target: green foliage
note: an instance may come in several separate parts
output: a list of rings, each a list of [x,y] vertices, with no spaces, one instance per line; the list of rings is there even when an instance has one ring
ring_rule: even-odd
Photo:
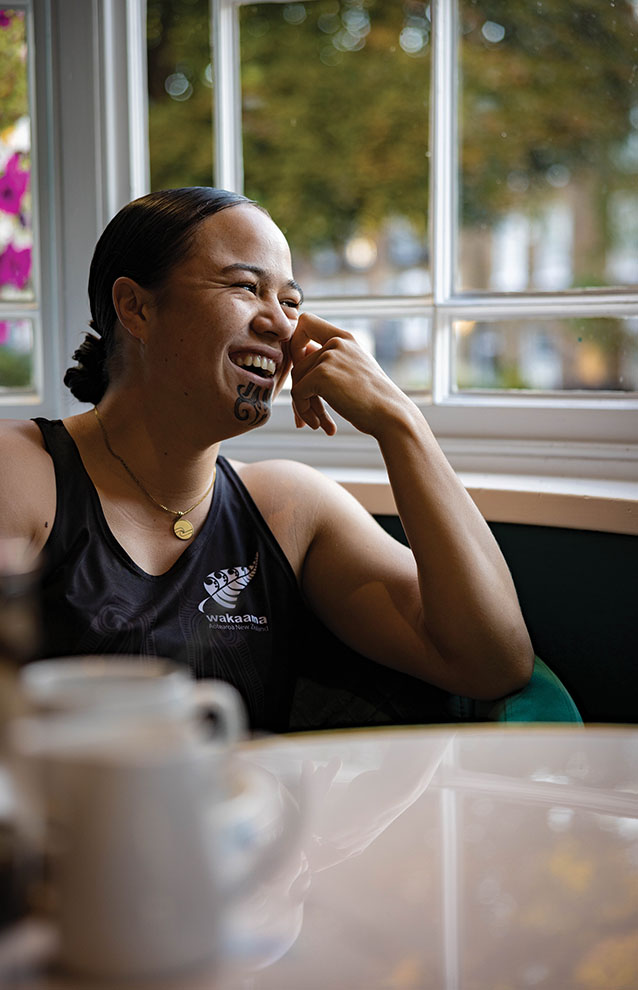
[[[241,24],[243,121],[246,192],[265,203],[298,249],[324,243],[340,243],[354,231],[375,231],[389,215],[406,216],[423,233],[428,195],[428,134],[430,54],[428,4],[414,0],[308,0],[304,3],[264,3],[238,8]],[[461,0],[461,209],[465,224],[488,224],[516,205],[531,213],[546,195],[552,168],[568,170],[570,177],[595,176],[602,215],[606,197],[615,187],[635,184],[635,176],[612,166],[612,159],[630,131],[629,113],[638,100],[636,61],[638,28],[632,0],[542,0]],[[204,74],[210,59],[208,0],[148,0],[151,159],[153,187],[212,182],[211,87]],[[364,12],[370,27],[353,50],[340,50],[335,40],[349,17]],[[400,31],[413,24],[424,31],[426,42],[418,53],[408,55],[399,44]],[[183,72],[192,89],[188,98],[171,99],[163,85],[174,72]],[[496,42],[484,34],[487,21],[504,33]]]
[[[391,210],[409,218],[424,233],[427,204],[427,178],[429,49],[417,57],[404,54],[397,42],[406,20],[402,5],[370,0],[364,4],[372,25],[360,51],[337,51],[328,32],[316,29],[317,22],[341,8],[336,0],[318,0],[304,4],[262,4],[241,8],[243,126],[246,192],[267,206],[299,248],[328,242],[339,243],[354,230],[375,230]],[[208,0],[148,0],[150,133],[153,188],[212,182],[211,130],[212,94],[205,75],[209,59]],[[164,88],[166,79],[177,71],[185,73],[193,89],[188,100],[174,101]],[[286,8],[304,6],[305,21],[297,24],[286,19]],[[426,3],[412,2],[413,14],[425,22]],[[343,0],[341,14],[358,5]],[[324,48],[331,48],[332,63],[326,64]]]
[[[212,89],[205,72],[211,61],[208,0],[148,0],[147,24],[148,42],[149,132],[151,155],[151,184],[153,189],[169,188],[192,185],[211,185],[213,181]],[[173,99],[165,88],[166,80],[176,73],[182,73],[189,82],[188,98]]]
[[[8,25],[0,28],[0,133],[29,112],[27,82],[26,61],[27,53],[24,17],[12,16]],[[6,8],[5,13],[10,14],[12,9]]]
[[[539,195],[546,195],[548,170],[557,167],[569,170],[572,177],[589,172],[606,182],[605,194],[614,186],[635,184],[635,176],[620,176],[609,160],[630,130],[629,114],[638,97],[636,61],[638,46],[638,23],[631,0],[545,0],[541,3],[505,0],[463,0],[462,11],[463,106],[461,111],[463,191],[463,212],[466,222],[490,221],[521,201],[521,187],[525,187],[525,203],[529,211]],[[487,40],[482,30],[487,21],[504,29],[503,39],[496,43]]]
[[[18,353],[4,347],[0,347],[0,388],[18,388],[29,387],[32,382],[32,360],[30,354]]]
[[[339,34],[356,4],[318,0],[304,5],[306,17],[301,24],[286,22],[286,7],[277,4],[240,8],[241,22],[245,180],[248,193],[264,203],[292,237],[297,250],[325,242],[341,243],[355,231],[375,231],[391,213],[408,217],[423,233],[427,204],[427,185],[429,44],[416,56],[407,55],[399,46],[399,36],[406,23],[404,4],[370,0],[363,5],[370,25],[359,49],[339,50]],[[424,2],[410,5],[422,24],[427,24]]]

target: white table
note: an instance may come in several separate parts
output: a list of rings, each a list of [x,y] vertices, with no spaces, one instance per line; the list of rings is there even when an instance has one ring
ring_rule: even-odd
[[[634,990],[638,985],[638,728],[577,726],[540,727],[495,726],[355,731],[268,738],[244,746],[242,758],[272,769],[295,795],[303,776],[309,816],[303,850],[234,920],[231,957],[225,971],[147,985],[147,990],[426,990],[544,990]],[[0,984],[8,990],[74,990],[80,985],[48,968],[53,932],[29,921],[5,936],[0,945]]]

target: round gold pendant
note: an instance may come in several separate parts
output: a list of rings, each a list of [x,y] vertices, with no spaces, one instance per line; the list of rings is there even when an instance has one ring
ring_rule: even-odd
[[[176,536],[180,539],[186,541],[192,538],[194,532],[194,528],[190,521],[180,516],[173,524],[173,530]]]

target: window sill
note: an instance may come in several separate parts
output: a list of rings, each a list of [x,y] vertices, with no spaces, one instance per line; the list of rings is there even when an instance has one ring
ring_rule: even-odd
[[[438,436],[442,449],[486,519],[491,522],[506,522],[638,535],[638,445],[635,441],[635,417],[630,440],[623,436],[611,442],[606,437],[595,434],[588,440],[484,436]],[[241,460],[253,461],[281,457],[295,459],[312,465],[348,488],[368,510],[376,514],[396,514],[396,508],[378,446],[371,437],[357,433],[347,426],[330,439],[317,431],[291,429],[279,415],[283,410],[275,408],[272,422],[266,430],[254,431],[223,443],[223,454]],[[564,424],[559,416],[555,431]]]
[[[638,483],[595,479],[561,478],[467,472],[459,472],[459,476],[483,515],[489,521],[548,526],[638,535]],[[396,514],[395,502],[385,471],[377,469],[320,468],[323,472],[338,481],[373,514]]]

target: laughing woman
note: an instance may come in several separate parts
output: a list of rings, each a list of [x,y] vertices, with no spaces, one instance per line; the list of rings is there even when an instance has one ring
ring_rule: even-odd
[[[254,728],[276,731],[286,729],[297,660],[309,648],[304,623],[310,609],[341,641],[370,659],[405,671],[447,691],[482,699],[499,697],[524,685],[532,673],[533,653],[508,568],[487,526],[445,458],[422,414],[348,333],[300,309],[302,300],[284,235],[261,206],[234,193],[199,186],[153,193],[127,205],[108,225],[96,246],[89,279],[92,330],[76,353],[64,382],[89,409],[60,421],[3,422],[1,429],[0,533],[26,536],[43,557],[44,656],[97,653],[159,655],[188,665],[197,677],[221,677],[241,691]],[[329,407],[378,442],[410,548],[392,539],[346,491],[308,466],[290,461],[230,462],[220,454],[221,442],[267,423],[273,400],[292,368],[292,406],[297,426],[336,432]]]

